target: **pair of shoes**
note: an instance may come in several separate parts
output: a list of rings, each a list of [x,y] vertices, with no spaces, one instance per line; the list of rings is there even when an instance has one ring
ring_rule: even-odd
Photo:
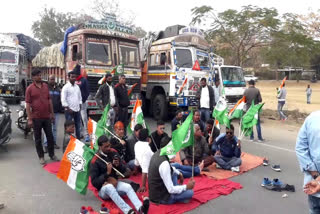
[[[250,139],[250,142],[254,142],[254,139]]]
[[[263,178],[263,180],[261,184],[262,187],[268,186],[272,185],[272,182],[268,179],[270,178]]]
[[[60,147],[56,144],[54,144],[54,149],[60,149]]]
[[[271,168],[275,171],[280,172],[281,170],[280,165],[272,165]]]
[[[143,204],[139,210],[138,213],[141,214],[147,214],[149,209],[150,203],[149,197],[144,197],[143,200]]]
[[[262,143],[263,142],[266,140],[262,138],[257,140],[259,141],[258,142]]]
[[[238,166],[234,167],[231,167],[231,171],[239,173],[240,171],[240,167]]]
[[[90,136],[88,134],[85,138],[85,142],[90,142]]]
[[[44,153],[48,153],[48,149],[46,145],[44,148]]]
[[[58,161],[60,160],[56,157],[58,156],[53,155],[53,156],[49,158],[54,161]]]
[[[101,205],[100,214],[109,214],[110,212],[108,208],[102,203]]]
[[[281,191],[282,189],[283,183],[278,179],[269,180],[269,178],[264,178],[261,184],[261,186],[269,190],[276,191]]]
[[[263,166],[268,166],[269,164],[269,160],[265,159],[263,161]]]
[[[42,156],[40,159],[39,157],[39,162],[41,165],[45,165],[46,163],[46,162]]]

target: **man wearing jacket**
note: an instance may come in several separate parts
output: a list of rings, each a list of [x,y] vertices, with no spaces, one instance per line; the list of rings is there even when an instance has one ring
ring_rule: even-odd
[[[114,89],[114,87],[112,83],[112,75],[109,73],[108,73],[105,75],[106,83],[101,85],[98,90],[95,96],[95,99],[97,103],[102,110],[110,103],[111,108],[112,107],[116,107],[116,99]]]
[[[99,192],[99,197],[105,200],[110,199],[120,208],[123,213],[127,214],[132,214],[137,213],[119,196],[127,195],[130,200],[139,214],[142,213],[148,213],[149,203],[149,199],[144,200],[143,205],[137,196],[130,184],[124,182],[118,179],[118,173],[113,169],[115,168],[122,173],[125,169],[120,160],[117,152],[111,148],[111,145],[107,136],[103,135],[98,139],[99,151],[97,155],[105,161],[103,161],[95,156],[94,157],[91,162],[90,169],[90,175],[92,184]]]
[[[201,115],[201,119],[203,122],[204,124],[210,117],[210,111],[212,111],[216,103],[215,102],[215,97],[213,88],[206,83],[206,78],[202,78],[200,82],[201,86],[197,92],[196,97],[199,101],[199,108]]]
[[[278,102],[278,111],[280,118],[280,120],[284,121],[287,120],[287,116],[284,114],[282,110],[285,103],[286,99],[287,92],[285,87],[285,83],[284,83],[282,88],[279,91],[278,96],[277,94]]]
[[[119,78],[119,82],[115,87],[115,94],[116,98],[118,101],[118,120],[123,122],[123,123],[127,128],[128,114],[128,107],[130,104],[129,95],[128,97],[128,92],[126,84],[126,80],[124,75],[121,75]]]

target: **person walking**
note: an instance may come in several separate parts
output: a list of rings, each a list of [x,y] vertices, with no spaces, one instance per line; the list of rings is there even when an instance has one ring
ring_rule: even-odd
[[[54,147],[55,149],[59,149],[60,148],[57,144],[57,125],[59,121],[59,115],[62,109],[61,100],[61,91],[55,81],[55,77],[54,75],[50,75],[48,81],[49,92],[51,99],[53,107],[54,115],[54,119],[52,123],[52,130],[54,141]],[[47,145],[47,140],[45,136],[44,135],[44,140],[43,144],[44,148],[44,153],[46,153],[48,152]]]
[[[75,122],[76,134],[77,139],[80,139],[80,128],[81,118],[80,111],[82,102],[82,98],[81,93],[79,86],[75,83],[77,75],[76,75],[74,71],[72,71],[68,73],[68,75],[69,81],[66,83],[62,89],[61,96],[61,101],[63,108],[64,106],[66,120],[72,120]]]
[[[210,85],[207,85],[206,80],[206,78],[202,78],[200,82],[201,86],[198,90],[196,96],[196,97],[199,101],[199,109],[202,122],[205,123],[210,117],[210,111],[212,111],[216,103],[215,102],[215,97],[213,89]]]
[[[128,97],[128,92],[126,84],[126,80],[125,75],[121,75],[119,78],[119,82],[115,87],[115,96],[118,101],[118,121],[121,121],[127,128],[128,122],[128,107],[130,104],[129,95]]]
[[[304,173],[304,181],[305,189],[308,190],[308,183],[315,180],[318,183],[320,180],[320,158],[319,160],[320,152],[320,148],[319,144],[320,140],[320,111],[315,111],[308,116],[305,120],[302,126],[299,131],[296,143],[296,148],[295,148],[301,171]],[[317,194],[308,195],[309,209],[310,214],[316,214],[320,213],[320,193],[315,193]]]
[[[278,96],[277,95],[278,101],[278,110],[280,118],[280,120],[284,121],[287,120],[287,116],[283,113],[283,107],[285,103],[286,99],[287,92],[285,87],[285,83],[283,83],[283,87],[281,88],[280,88]]]
[[[255,87],[255,82],[254,80],[250,80],[249,82],[249,86],[244,92],[246,107],[245,105],[246,112],[249,109],[253,100],[255,105],[263,101],[262,100],[261,94],[259,89]],[[258,120],[256,126],[257,133],[258,137],[258,142],[263,142],[264,140],[262,137],[261,130],[260,119],[260,115],[258,115]],[[250,141],[253,141],[254,139],[254,134],[253,131],[250,137]]]
[[[310,85],[308,85],[306,91],[307,100],[307,104],[311,104],[311,100],[312,88],[311,90]]]
[[[34,136],[36,149],[39,159],[40,164],[44,165],[45,163],[43,147],[41,141],[41,134],[43,129],[47,138],[48,143],[47,144],[49,156],[51,160],[58,161],[58,159],[55,155],[54,150],[54,140],[52,132],[52,128],[51,124],[54,119],[54,113],[48,86],[42,82],[40,70],[32,70],[32,76],[33,82],[26,90],[26,95],[25,99],[26,103],[26,109],[28,117],[28,125],[34,129]]]

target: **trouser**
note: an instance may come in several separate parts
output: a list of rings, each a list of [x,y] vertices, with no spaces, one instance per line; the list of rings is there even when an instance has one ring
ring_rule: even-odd
[[[127,127],[128,113],[128,107],[120,107],[119,105],[118,110],[118,121],[120,121],[125,125],[123,126]]]
[[[81,106],[81,111],[80,109],[81,114],[82,126],[81,124],[80,129],[81,131],[79,132],[83,134],[83,136],[88,136],[87,125],[88,121],[87,112],[87,104],[85,101]]]
[[[74,112],[70,113],[67,111],[65,111],[65,119],[68,120],[73,120],[75,124],[76,134],[77,139],[80,139],[80,134],[81,118],[80,111],[78,112]]]
[[[309,95],[307,95],[307,104],[310,104],[311,102],[311,94]]]
[[[205,123],[210,119],[210,109],[206,108],[202,108],[198,109],[200,110],[200,116],[201,120]]]
[[[205,156],[202,158],[201,159],[195,158],[195,160],[194,164],[197,165],[203,160],[204,162],[204,167],[207,167],[211,165],[214,161],[214,159],[212,155],[208,155],[210,156]],[[188,161],[191,166],[192,164],[192,158],[187,158]]]
[[[220,167],[224,169],[229,170],[232,168],[230,167],[235,167],[240,166],[242,162],[241,158],[233,157],[230,158],[221,156],[222,155],[215,155],[214,158],[217,164],[219,164]]]
[[[131,208],[120,196],[120,195],[124,195],[126,194],[134,206],[135,206],[136,210],[140,209],[142,205],[141,201],[139,200],[136,194],[130,184],[119,181],[118,180],[117,185],[116,189],[112,184],[103,185],[99,192],[99,196],[103,199],[112,199],[112,200],[121,210],[123,212],[126,214]]]
[[[166,201],[164,200],[159,203],[163,204],[173,204],[179,202],[188,202],[192,197],[194,193],[193,190],[186,190],[178,194],[170,194],[170,196],[168,200]],[[178,185],[178,175],[174,173],[173,173],[172,177],[172,181],[174,186]]]
[[[319,214],[320,212],[320,198],[310,195],[308,195],[309,211],[310,214]]]
[[[188,166],[182,165],[178,163],[171,163],[171,166],[176,168],[177,170],[181,172],[184,178],[188,178],[192,177],[192,166]],[[196,176],[200,174],[200,170],[199,166],[195,166],[197,167],[194,167],[194,176]]]
[[[135,162],[134,164],[135,160],[134,159],[130,160],[127,164],[126,167],[130,169],[130,170],[134,170],[135,166]]]
[[[57,144],[57,126],[59,119],[59,113],[55,113],[54,116],[55,114],[55,119],[53,123],[52,124],[52,131],[54,140],[54,144]],[[46,147],[47,147],[47,139],[45,135],[44,136],[43,146]]]
[[[258,115],[258,120],[256,126],[257,133],[259,141],[260,140],[264,139],[262,137],[261,130],[260,119],[260,115]],[[254,134],[253,129],[250,137],[251,140],[255,139],[254,138]]]
[[[280,121],[282,119],[286,119],[287,118],[283,112],[282,110],[285,103],[285,101],[278,101],[278,110],[280,118]]]
[[[33,125],[34,133],[35,145],[37,153],[39,158],[43,158],[44,157],[44,153],[42,143],[41,144],[42,129],[43,129],[47,138],[48,143],[47,144],[48,152],[50,157],[53,157],[54,155],[54,141],[52,131],[51,120],[49,119],[33,119]]]

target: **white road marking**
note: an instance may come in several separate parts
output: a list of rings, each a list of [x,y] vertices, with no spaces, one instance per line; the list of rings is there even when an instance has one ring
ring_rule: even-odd
[[[245,141],[248,143],[252,143],[263,146],[272,148],[281,150],[293,153],[295,153],[295,150],[292,150],[276,146],[264,143],[255,142]]]

